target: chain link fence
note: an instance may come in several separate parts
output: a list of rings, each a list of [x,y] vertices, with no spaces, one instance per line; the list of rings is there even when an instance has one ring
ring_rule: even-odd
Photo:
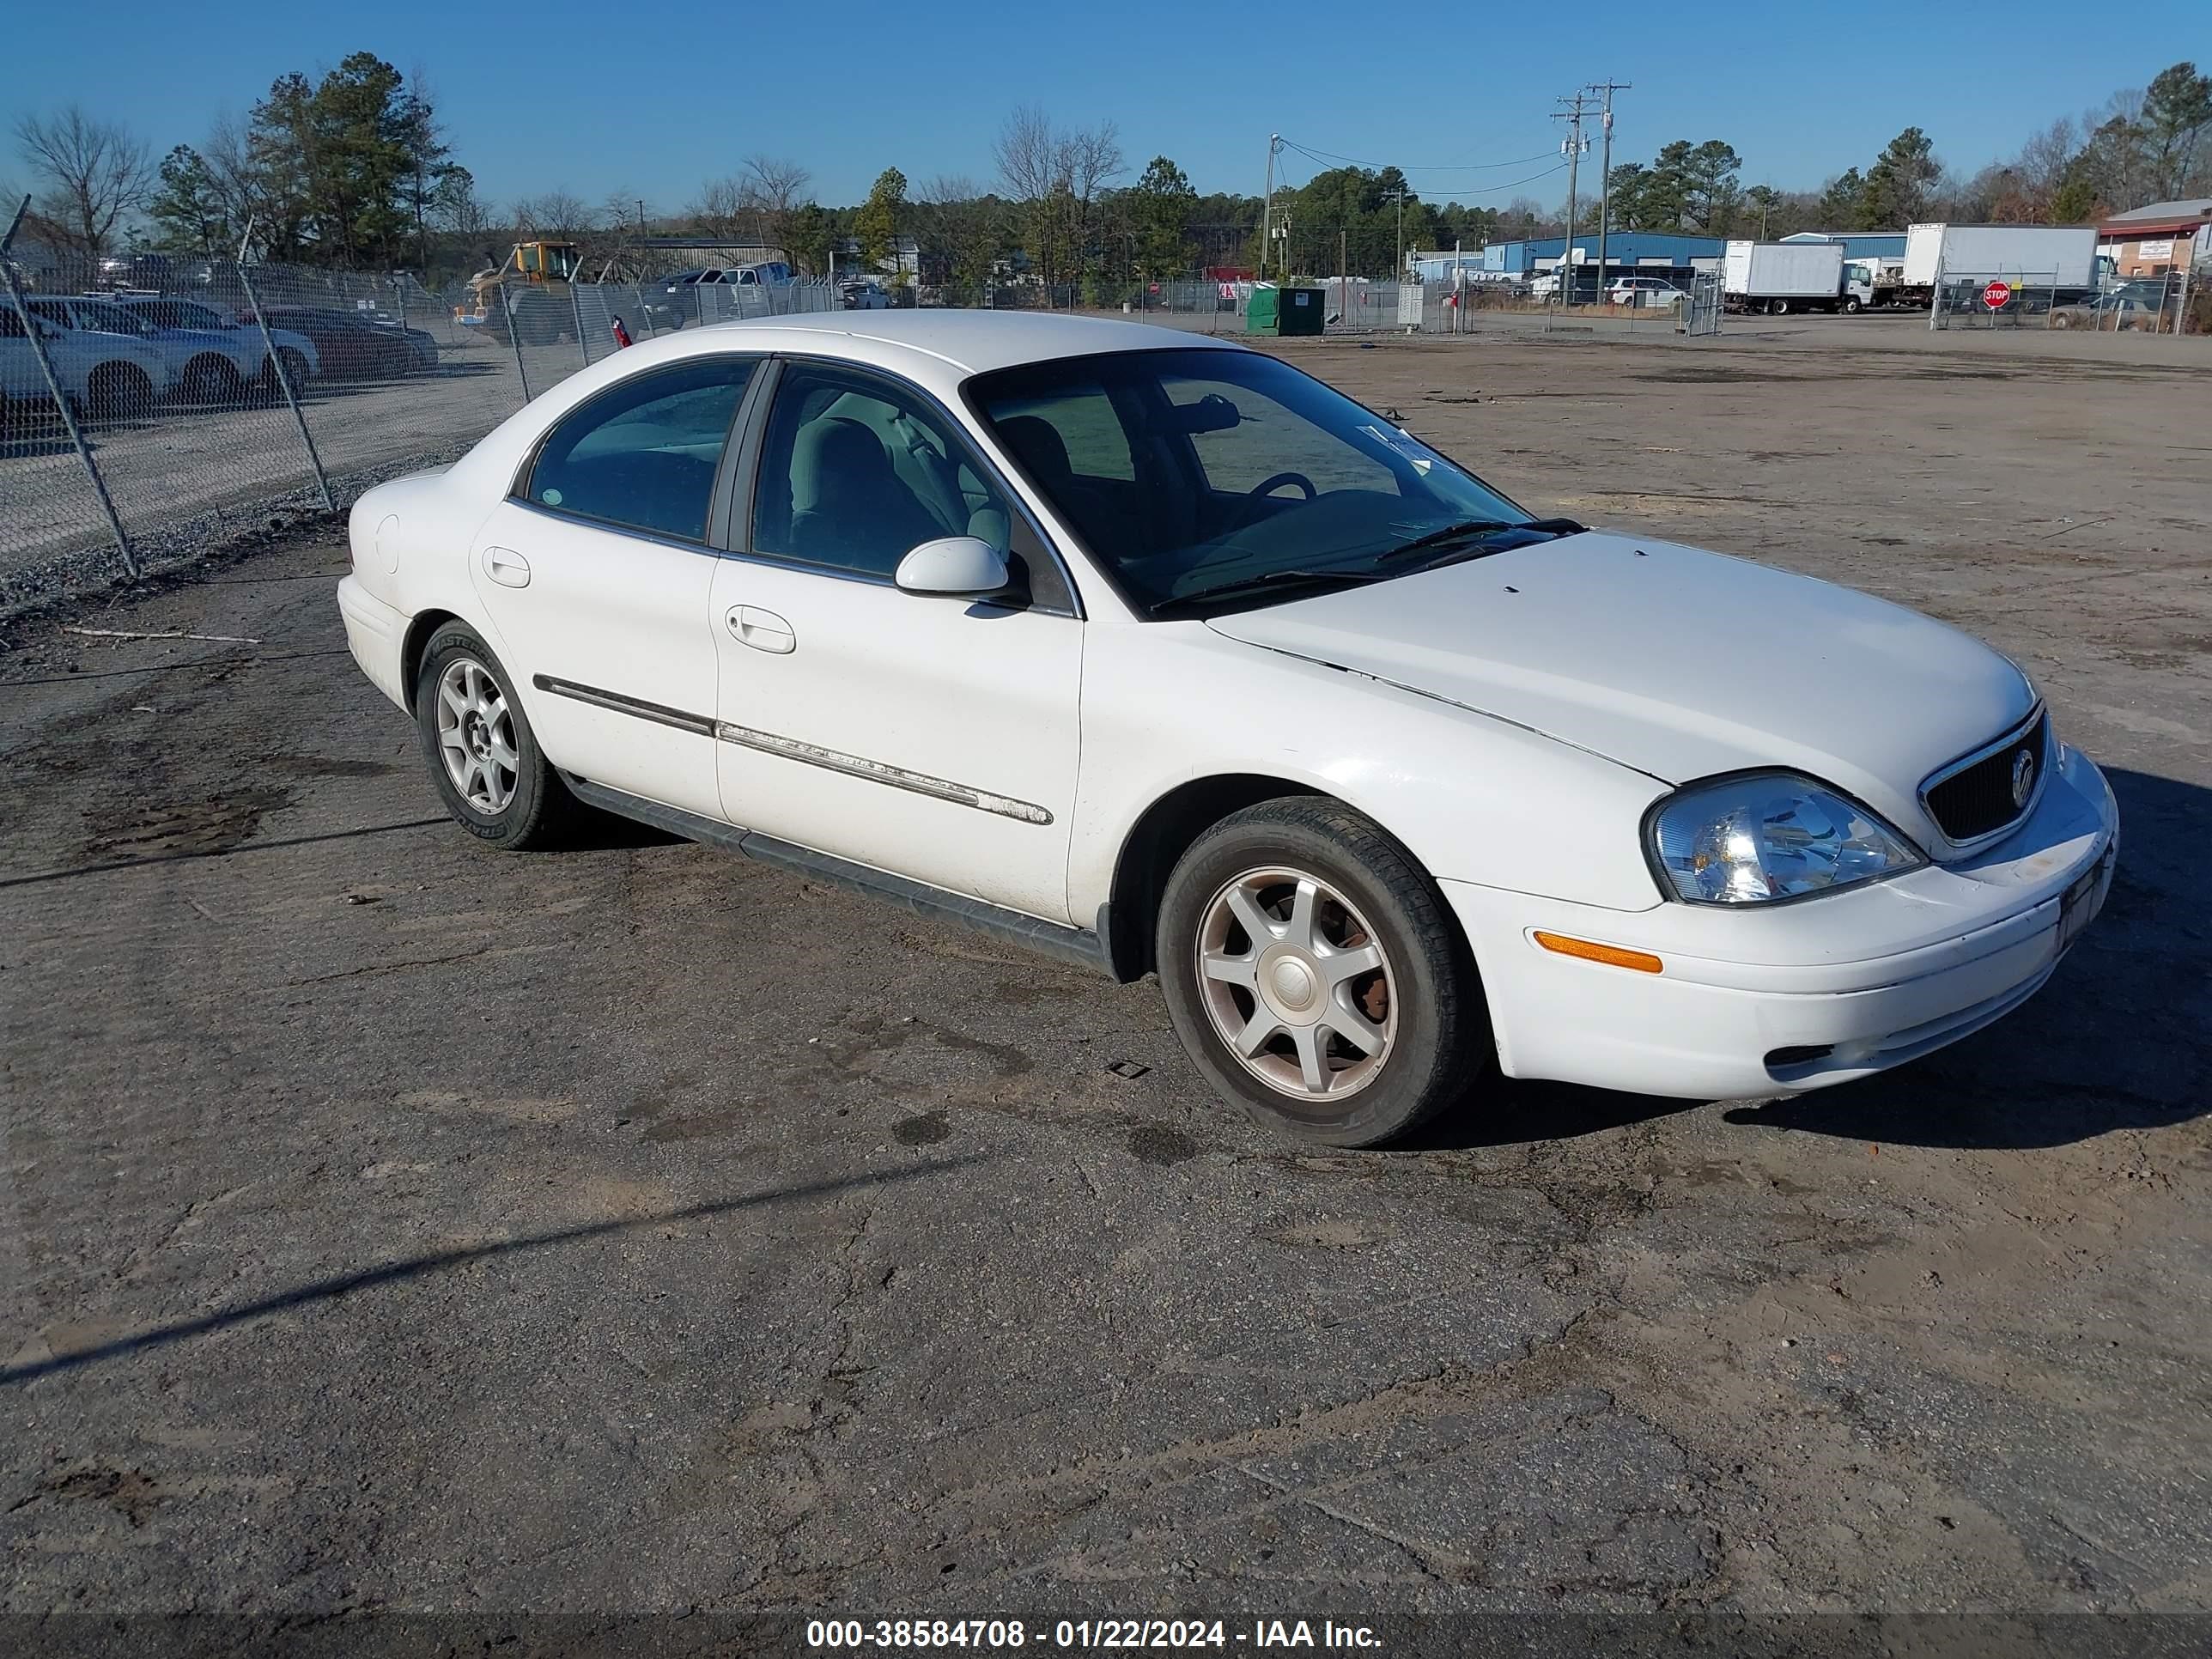
[[[842,298],[832,284],[532,284],[510,270],[434,292],[413,277],[149,255],[118,264],[10,246],[0,260],[0,611],[83,584],[183,562],[219,542],[306,510],[342,507],[363,487],[402,471],[453,458],[548,386],[621,348],[617,325],[634,341],[732,318],[837,308]]]
[[[1224,335],[1243,333],[1253,283],[1192,277],[1130,283],[939,285],[878,282],[565,283],[529,281],[510,268],[433,291],[411,277],[157,255],[104,265],[18,247],[0,260],[0,612],[87,582],[183,562],[226,538],[308,509],[343,507],[361,489],[402,471],[454,458],[533,397],[631,342],[738,318],[848,309],[971,308],[1124,313]],[[1700,274],[1682,295],[1642,293],[1639,305],[1562,304],[1518,283],[1430,283],[1333,278],[1321,281],[1327,333],[1717,333],[1719,329],[1718,277]],[[2077,292],[2041,272],[1944,273],[1929,311],[1933,328],[2051,328],[2171,332],[2212,324],[2212,297],[2182,272]]]

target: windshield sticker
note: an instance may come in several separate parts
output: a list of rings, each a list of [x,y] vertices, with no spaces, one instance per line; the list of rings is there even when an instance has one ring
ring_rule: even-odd
[[[1401,429],[1390,429],[1368,423],[1357,428],[1358,431],[1399,454],[1413,466],[1419,474],[1424,476],[1443,459],[1421,441]]]

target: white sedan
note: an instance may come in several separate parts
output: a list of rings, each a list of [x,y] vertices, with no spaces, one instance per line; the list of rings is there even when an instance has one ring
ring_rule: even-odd
[[[580,805],[619,813],[963,921],[1123,979],[1157,971],[1178,1035],[1220,1093],[1305,1139],[1366,1146],[1485,1091],[1495,1073],[1702,1099],[1775,1096],[1869,1075],[1986,1026],[2036,992],[2104,899],[2114,866],[2118,811],[2099,769],[2059,739],[2037,690],[2010,660],[1947,626],[1845,588],[1685,546],[1533,516],[1401,428],[1279,360],[1226,342],[1121,322],[990,313],[896,312],[766,319],[682,332],[615,355],[547,392],[450,468],[374,488],[356,505],[339,604],[358,664],[416,722],[428,770],[453,817],[487,844],[515,848],[550,839]]]

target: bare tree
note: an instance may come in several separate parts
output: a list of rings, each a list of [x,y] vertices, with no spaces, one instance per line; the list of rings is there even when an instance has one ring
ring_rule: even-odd
[[[603,214],[566,189],[558,189],[517,201],[514,210],[516,229],[536,240],[561,241],[575,240],[602,227]]]
[[[95,119],[72,104],[49,118],[23,117],[15,129],[20,153],[33,174],[46,188],[40,205],[47,217],[62,228],[77,252],[95,258],[106,249],[119,222],[146,199],[155,177],[154,163],[147,145],[120,125]]]
[[[802,204],[811,182],[811,173],[803,166],[791,160],[756,154],[744,159],[741,177],[750,186],[753,198],[770,213],[787,214]]]
[[[741,176],[748,186],[759,221],[760,240],[790,258],[793,216],[806,199],[811,179],[807,168],[789,159],[757,154],[745,158]]]
[[[988,198],[972,179],[963,175],[937,175],[922,185],[917,199],[921,208],[918,222],[925,261],[941,267],[947,279],[963,287],[978,286],[991,280],[1000,251],[1001,216],[998,204]]]
[[[1059,154],[1057,136],[1049,115],[1040,105],[1024,105],[1007,116],[992,150],[1008,196],[1018,201],[1027,203],[1048,199],[1059,180]]]
[[[994,155],[1008,195],[1026,206],[1031,228],[1030,240],[1041,274],[1048,283],[1059,280],[1063,268],[1083,258],[1093,232],[1094,208],[1101,186],[1125,167],[1115,125],[1109,120],[1090,129],[1059,130],[1042,106],[1025,104],[1009,114],[994,146]]]

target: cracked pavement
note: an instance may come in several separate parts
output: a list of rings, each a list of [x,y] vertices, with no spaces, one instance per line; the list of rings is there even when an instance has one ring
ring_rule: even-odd
[[[11,625],[0,665],[0,996],[6,1005],[0,1204],[0,1612],[203,1610],[269,1622],[353,1610],[1181,1613],[2203,1611],[2212,1600],[2212,1140],[2203,1113],[2211,1015],[2202,852],[2212,820],[2204,367],[2024,357],[1879,331],[1723,340],[1720,349],[1509,339],[1285,349],[1543,510],[1577,512],[1863,585],[1972,628],[2031,667],[2067,733],[2112,772],[2126,829],[2108,912],[2027,1011],[1913,1068],[1790,1103],[1674,1103],[1515,1085],[1403,1152],[1312,1152],[1275,1139],[1210,1098],[1181,1056],[1153,985],[1121,987],[729,855],[616,825],[578,851],[502,859],[441,823],[410,730],[346,659],[330,591],[344,553],[326,532],[157,589]],[[95,616],[100,627],[249,635],[262,647],[76,638],[55,625]]]

